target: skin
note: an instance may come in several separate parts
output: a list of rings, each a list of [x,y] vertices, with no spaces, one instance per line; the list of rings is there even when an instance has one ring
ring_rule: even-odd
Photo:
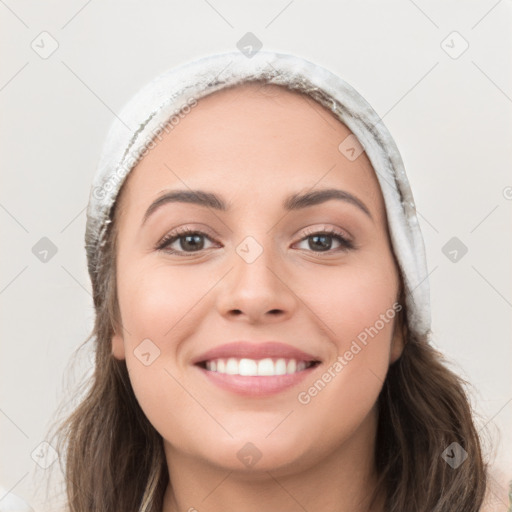
[[[164,502],[163,512],[194,509],[211,512],[277,510],[284,511],[368,511],[367,498],[375,483],[374,456],[377,419],[376,402],[390,364],[402,354],[404,336],[399,321],[390,321],[307,405],[299,402],[296,395],[307,389],[348,350],[361,331],[375,323],[399,299],[400,281],[390,242],[383,198],[372,166],[364,153],[352,163],[337,148],[351,131],[312,99],[278,87],[247,84],[206,96],[138,163],[125,184],[119,203],[117,266],[119,304],[122,324],[112,339],[112,354],[126,362],[134,392],[148,419],[163,438],[170,479]],[[254,341],[279,340],[317,356],[323,363],[300,385],[266,398],[241,397],[213,385],[190,361],[210,348],[239,339]],[[194,204],[170,203],[159,207],[142,223],[146,210],[163,192],[179,188],[212,191],[233,204],[225,213]],[[372,218],[349,202],[334,200],[286,213],[281,204],[289,194],[334,187],[352,193],[365,204]],[[186,256],[175,255],[155,248],[161,239],[182,225],[206,232],[202,250],[194,252],[182,237],[170,246]],[[335,238],[326,239],[332,250],[323,253],[310,235],[330,227],[352,241],[357,248],[343,251]],[[264,252],[253,262],[248,264],[235,250],[247,236],[253,236]],[[147,338],[161,351],[151,365],[143,365],[133,351]],[[241,463],[236,453],[249,441],[261,452],[261,459],[251,468]]]

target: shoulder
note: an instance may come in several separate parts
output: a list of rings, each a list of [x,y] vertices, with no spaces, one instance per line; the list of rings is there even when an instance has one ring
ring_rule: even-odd
[[[488,471],[488,480],[486,494],[484,502],[479,512],[512,512],[512,472],[509,471],[508,474],[498,468],[490,468]]]

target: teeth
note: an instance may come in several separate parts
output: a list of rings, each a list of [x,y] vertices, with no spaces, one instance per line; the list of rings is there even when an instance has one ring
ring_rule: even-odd
[[[206,369],[212,371],[225,374],[247,376],[273,376],[289,374],[293,374],[304,370],[312,364],[303,361],[298,361],[294,359],[287,360],[283,358],[275,359],[267,358],[259,360],[254,360],[246,358],[236,359],[238,358],[230,358],[228,359],[218,359],[206,362]]]
[[[233,358],[229,358],[226,364],[225,373],[232,375],[240,374],[239,373],[239,365],[237,360]]]
[[[234,372],[241,375],[246,376],[258,375],[258,364],[255,360],[247,359],[241,359],[238,363],[235,359],[231,359],[228,361],[234,361],[232,362],[234,368],[238,367],[238,372]]]

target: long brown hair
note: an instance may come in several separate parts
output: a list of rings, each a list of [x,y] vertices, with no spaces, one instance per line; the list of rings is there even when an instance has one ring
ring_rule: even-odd
[[[95,364],[93,376],[86,376],[76,390],[76,395],[86,390],[77,407],[62,420],[54,423],[55,430],[48,438],[59,454],[66,487],[66,512],[162,512],[164,494],[169,481],[162,438],[145,416],[133,392],[125,361],[115,359],[111,352],[111,341],[116,325],[121,328],[116,289],[116,249],[118,209],[114,205],[102,256],[93,279],[93,297],[96,314],[93,332],[79,349],[92,340],[95,348]],[[429,344],[427,338],[417,339],[406,331],[406,342],[402,355],[390,367],[378,400],[379,415],[375,459],[379,480],[374,496],[384,496],[385,512],[478,512],[483,502],[486,488],[486,468],[465,381],[449,368],[443,356]],[[469,456],[458,468],[452,468],[441,455],[453,443],[458,443]],[[405,330],[407,313],[405,309],[399,320]]]

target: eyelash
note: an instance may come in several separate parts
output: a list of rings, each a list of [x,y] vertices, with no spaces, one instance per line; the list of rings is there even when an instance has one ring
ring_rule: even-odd
[[[173,249],[169,249],[170,245],[179,239],[188,235],[197,235],[204,236],[212,241],[212,239],[208,234],[201,231],[185,227],[186,228],[180,228],[167,235],[157,244],[156,249],[172,254],[184,257],[187,257],[201,252],[206,249],[202,249],[197,251],[177,251]],[[331,254],[334,252],[346,252],[356,248],[354,243],[344,237],[341,233],[334,229],[330,228],[325,229],[320,231],[310,230],[298,241],[301,242],[314,235],[327,235],[335,239],[339,242],[341,247],[334,249],[330,249],[326,251],[316,251],[308,250],[308,252],[313,252],[320,255]]]

